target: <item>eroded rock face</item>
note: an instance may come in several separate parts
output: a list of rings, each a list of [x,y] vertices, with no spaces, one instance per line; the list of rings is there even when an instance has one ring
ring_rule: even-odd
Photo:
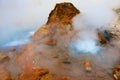
[[[37,30],[34,35],[34,39],[37,40],[43,38],[47,36],[52,37],[53,34],[54,36],[54,33],[58,32],[62,35],[64,35],[68,33],[68,31],[72,30],[73,29],[72,22],[73,17],[80,13],[80,11],[71,3],[58,3],[60,4],[56,4],[55,8],[53,9],[49,15],[48,20],[46,24],[47,25],[42,26],[39,30],[38,28],[38,32]],[[47,43],[49,44],[48,41]]]
[[[80,11],[71,3],[59,3],[58,5],[57,3],[54,9],[55,10],[52,10],[50,14],[48,19],[47,24],[56,22],[60,22],[64,24],[70,24],[72,22],[72,18],[76,15],[80,13]]]
[[[74,17],[81,12],[71,3],[58,3],[60,4],[56,4],[55,8],[53,9],[49,15],[48,20],[46,24],[36,31],[33,37],[34,37],[34,40],[38,40],[42,42],[43,41],[41,40],[46,41],[42,43],[44,43],[50,45],[56,45],[57,41],[58,40],[54,39],[56,34],[60,34],[58,35],[61,36],[65,35],[69,33],[69,31],[74,31],[72,23],[73,16]],[[98,32],[98,36],[100,44],[109,44],[109,42],[111,38],[112,37],[108,37],[112,35],[108,34],[107,34],[103,32],[103,34],[100,32]]]

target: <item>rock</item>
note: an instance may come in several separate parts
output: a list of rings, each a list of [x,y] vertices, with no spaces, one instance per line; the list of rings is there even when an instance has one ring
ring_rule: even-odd
[[[116,24],[115,24],[112,26],[111,27],[109,30],[107,30],[111,35],[113,39],[119,39],[120,37],[120,21],[117,21]]]
[[[112,39],[119,39],[120,37],[120,8],[116,9],[113,9],[116,13],[118,16],[116,23],[115,23],[111,25],[110,24],[110,28],[106,30],[104,30],[103,32],[99,32],[98,30],[98,37],[100,41],[100,44],[104,45],[109,44]]]
[[[113,75],[116,80],[120,80],[120,64],[116,66],[115,67],[113,73]]]
[[[110,32],[112,31],[106,30],[105,30],[101,32],[98,32],[98,36],[100,44],[103,45],[108,45],[106,44],[112,45],[110,43],[115,37],[116,36],[112,33]]]
[[[72,21],[73,17],[80,13],[80,11],[75,7],[74,6],[72,3],[59,3],[58,5],[57,3],[54,9],[54,11],[53,9],[49,15],[48,19],[47,24],[58,22],[62,23],[63,24],[70,24]]]
[[[91,62],[87,61],[84,61],[83,64],[85,68],[85,69],[87,72],[91,72],[92,70],[92,66]]]
[[[31,74],[29,74],[21,73],[18,79],[19,80],[54,80],[52,78],[52,74],[46,69],[37,68],[33,68],[33,70]]]
[[[33,35],[34,40],[40,40],[40,39],[50,35],[50,32],[47,25],[45,25],[43,26],[35,32],[34,37]]]
[[[54,9],[53,9],[49,15],[47,23],[35,32],[34,37],[33,35],[34,40],[39,40],[47,36],[48,37],[53,37],[56,32],[58,32],[62,35],[68,34],[67,33],[67,32],[73,29],[72,22],[73,17],[80,13],[80,11],[71,3],[60,3],[56,4],[56,5]]]
[[[115,39],[119,39],[120,37],[120,8],[116,9],[113,9],[116,13],[118,15],[117,20],[115,24],[111,26],[111,29],[109,30],[113,35]]]
[[[0,54],[0,62],[2,62],[10,59],[8,56],[4,55],[1,53]]]
[[[23,46],[21,50],[18,54],[15,60],[16,66],[17,64],[20,68],[21,66],[22,71],[27,72],[31,71],[34,65],[34,61],[35,51],[35,47],[36,45],[35,44],[31,42],[32,43],[28,43],[28,44]]]
[[[100,41],[101,44],[108,44],[109,42],[105,37],[104,35],[98,32],[98,37]]]

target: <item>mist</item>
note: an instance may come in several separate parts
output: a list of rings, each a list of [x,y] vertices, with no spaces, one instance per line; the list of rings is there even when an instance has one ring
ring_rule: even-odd
[[[29,42],[29,37],[41,26],[45,24],[49,15],[49,14],[54,7],[56,3],[63,2],[72,2],[81,12],[81,13],[78,18],[79,18],[79,20],[75,19],[79,22],[77,22],[74,24],[81,25],[88,26],[88,25],[92,27],[102,27],[110,24],[111,20],[113,24],[114,20],[115,21],[117,16],[115,14],[112,9],[117,8],[119,7],[120,3],[120,1],[118,0],[115,1],[111,0],[99,0],[101,1],[95,0],[81,0],[77,1],[71,0],[57,0],[53,1],[49,0],[45,1],[46,0],[11,0],[13,1],[5,0],[0,0],[0,46],[12,46],[22,44]],[[83,23],[81,24],[76,24],[78,23]],[[79,27],[78,25],[77,27]]]
[[[111,41],[114,46],[102,46],[98,43],[99,41],[98,36],[97,34],[98,30],[103,31],[107,29],[110,29],[112,25],[116,24],[118,17],[118,15],[112,10],[115,9],[120,8],[120,0],[45,0],[10,0],[12,1],[6,0],[0,0],[0,47],[5,46],[14,46],[23,44],[27,43],[29,44],[24,45],[18,54],[13,50],[14,51],[7,52],[6,53],[11,59],[9,63],[7,64],[3,64],[3,68],[0,68],[2,71],[6,66],[12,75],[12,77],[17,76],[21,72],[31,74],[28,72],[35,67],[45,68],[48,69],[58,77],[65,76],[70,76],[72,80],[77,79],[75,80],[79,80],[81,79],[80,75],[85,80],[91,76],[87,75],[83,68],[82,62],[84,61],[88,61],[92,63],[93,67],[93,71],[90,75],[94,77],[101,77],[101,73],[103,73],[104,77],[109,76],[107,72],[107,71],[111,70],[111,74],[112,74],[112,70],[110,69],[114,67],[114,65],[118,64],[120,56],[119,57],[120,50],[120,46],[119,48],[120,43],[119,39]],[[42,41],[34,42],[29,43],[31,38],[30,38],[34,33],[34,32],[47,22],[47,19],[52,9],[54,9],[55,4],[62,2],[69,2],[74,3],[75,7],[79,9],[81,13],[78,15],[74,17],[73,22],[74,30],[70,32],[70,34],[63,36],[59,35],[59,31],[55,33],[54,37],[57,41],[57,45],[52,47],[47,45],[44,43],[38,43],[41,42],[45,42],[43,41],[47,39],[46,38]],[[54,25],[50,25],[52,29],[58,25],[52,24]],[[112,80],[108,78],[107,78],[105,79]],[[98,70],[99,72],[100,70],[100,76],[99,74]],[[103,78],[99,79],[103,80]],[[73,34],[76,33],[75,35]],[[72,41],[71,39],[72,36]]]

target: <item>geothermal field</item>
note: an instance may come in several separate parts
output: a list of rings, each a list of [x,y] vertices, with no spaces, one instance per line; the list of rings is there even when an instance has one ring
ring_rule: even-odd
[[[6,0],[0,0],[0,58],[0,80],[120,80],[120,1],[118,0],[60,0],[10,0],[12,1]]]

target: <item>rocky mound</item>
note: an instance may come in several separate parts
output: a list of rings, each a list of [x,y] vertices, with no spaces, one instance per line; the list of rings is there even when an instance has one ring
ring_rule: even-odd
[[[49,15],[49,17],[47,23],[47,24],[54,23],[59,22],[57,23],[67,24],[71,24],[72,22],[73,17],[80,13],[80,11],[71,3],[58,3],[60,4],[56,4],[55,8],[53,9]]]
[[[38,30],[34,35],[34,39],[40,39],[44,37],[42,36],[49,36],[54,34],[51,34],[57,30],[55,29],[59,29],[59,32],[62,34],[66,34],[68,31],[73,29],[72,25],[72,21],[73,17],[80,13],[80,11],[71,3],[59,3],[57,4],[56,5],[54,9],[53,9],[49,15],[48,20],[46,24],[46,25],[43,26],[39,29]]]

